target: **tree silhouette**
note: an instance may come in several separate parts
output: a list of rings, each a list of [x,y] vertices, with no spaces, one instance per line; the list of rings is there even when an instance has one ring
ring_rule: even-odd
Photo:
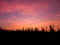
[[[54,25],[50,25],[49,27],[52,33],[53,31],[54,33]]]

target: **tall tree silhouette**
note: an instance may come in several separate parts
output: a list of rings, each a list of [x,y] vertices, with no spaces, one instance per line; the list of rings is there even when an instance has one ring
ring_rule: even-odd
[[[56,31],[54,29],[54,25],[50,25],[49,27],[52,33],[53,32]]]

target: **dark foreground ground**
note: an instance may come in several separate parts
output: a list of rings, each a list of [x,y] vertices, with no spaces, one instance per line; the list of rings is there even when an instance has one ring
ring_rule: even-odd
[[[43,42],[45,42],[45,43],[42,43],[42,45],[43,44],[47,43],[45,44],[52,44],[54,41],[54,45],[57,41],[60,41],[60,31],[56,32],[52,31],[51,32],[47,32],[41,31],[43,32],[35,31],[10,31],[0,30],[0,40],[3,36],[3,38],[5,42],[7,38],[8,41],[6,42],[10,41],[14,40],[13,41],[15,40],[16,43],[18,41],[20,45],[20,43],[21,41],[23,45],[24,43],[22,42],[26,42],[28,44],[34,43],[35,44],[41,44],[42,41]],[[16,40],[17,40],[17,41],[16,42]]]
[[[52,31],[48,32],[43,31],[39,32],[41,31],[10,31],[0,30],[0,35],[15,35],[24,36],[28,36],[32,38],[33,37],[35,37],[33,36],[40,38],[38,37],[43,38],[49,38],[47,39],[51,38],[54,39],[54,38],[58,39],[56,38],[60,38],[60,31],[56,32]]]

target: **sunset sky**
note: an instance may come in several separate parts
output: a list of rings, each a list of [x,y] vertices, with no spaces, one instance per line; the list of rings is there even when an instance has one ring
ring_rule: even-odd
[[[36,27],[40,28],[41,27],[45,27],[51,24],[53,24],[58,27],[60,28],[60,0],[0,0],[0,27],[6,28],[7,29],[11,29],[9,28],[14,29],[18,28],[19,29],[23,27],[27,28],[28,27]]]

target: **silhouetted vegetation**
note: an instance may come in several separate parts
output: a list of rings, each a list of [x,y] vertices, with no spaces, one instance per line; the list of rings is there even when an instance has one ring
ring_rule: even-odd
[[[50,25],[49,27],[50,31],[48,32],[47,26],[46,28],[46,32],[44,28],[41,28],[42,31],[39,31],[37,27],[34,28],[36,29],[30,28],[24,29],[24,26],[21,30],[15,29],[17,30],[7,30],[0,28],[0,32],[38,32],[42,33],[40,32],[48,33],[60,32],[60,31],[59,27],[57,32],[56,30],[55,32],[54,25]]]
[[[39,38],[44,39],[52,39],[56,38],[54,39],[58,38],[56,39],[60,38],[59,35],[60,37],[60,29],[58,28],[57,27],[58,31],[55,31],[54,27],[55,29],[54,25],[50,25],[49,27],[50,31],[49,32],[47,27],[45,28],[42,27],[40,31],[39,30],[36,26],[33,30],[33,28],[29,28],[25,29],[24,26],[21,30],[15,29],[17,30],[7,30],[0,28],[0,34],[5,33],[3,34],[11,33],[15,33],[13,34],[17,33],[20,37],[22,32],[22,35],[25,35],[27,32],[27,36],[31,37],[30,33],[31,34],[33,34],[31,35],[36,37],[40,36]],[[35,35],[34,36],[34,34],[35,34]],[[37,35],[38,33],[38,36]]]

